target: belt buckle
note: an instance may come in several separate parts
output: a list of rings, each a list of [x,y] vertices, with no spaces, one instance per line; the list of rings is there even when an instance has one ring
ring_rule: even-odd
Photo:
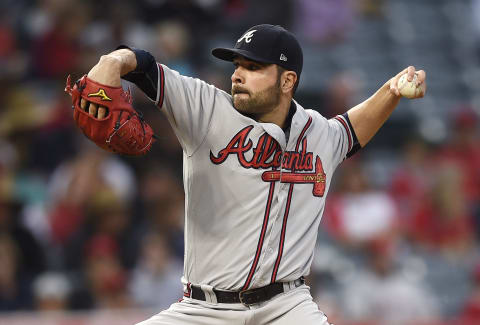
[[[244,299],[244,294],[247,293],[248,293],[252,290],[243,290],[239,292],[239,299],[242,304],[248,307],[252,305],[254,303],[247,303]]]

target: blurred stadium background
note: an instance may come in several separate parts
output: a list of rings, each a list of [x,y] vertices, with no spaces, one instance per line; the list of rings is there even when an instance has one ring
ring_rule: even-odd
[[[219,45],[231,46],[247,27],[261,23],[281,24],[297,34],[304,48],[305,64],[296,100],[330,118],[368,97],[388,78],[410,64],[428,71],[428,94],[423,100],[402,100],[396,112],[368,146],[338,169],[322,223],[309,283],[316,302],[336,325],[385,324],[480,324],[480,121],[480,0],[144,0],[130,1],[86,0],[0,0],[0,324],[132,324],[164,309],[180,298],[183,251],[183,202],[181,149],[161,113],[139,91],[135,91],[135,106],[142,110],[161,138],[147,157],[131,159],[102,152],[86,140],[74,126],[68,96],[62,91],[69,72],[78,78],[89,70],[99,57],[122,43],[151,51],[162,62],[184,74],[201,78],[228,91],[232,66],[212,59],[209,49]]]

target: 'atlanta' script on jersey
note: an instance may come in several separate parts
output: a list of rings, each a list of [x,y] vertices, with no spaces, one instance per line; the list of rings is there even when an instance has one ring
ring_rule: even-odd
[[[317,156],[315,163],[315,171],[313,164],[313,153],[307,151],[307,137],[303,138],[302,143],[302,147],[300,151],[282,151],[279,145],[271,136],[266,133],[259,138],[257,145],[253,148],[253,142],[248,136],[253,127],[250,125],[238,132],[230,141],[224,149],[220,150],[216,156],[210,151],[210,160],[215,164],[221,164],[227,159],[229,155],[236,155],[238,160],[242,167],[246,168],[263,169],[268,169],[272,168],[274,170],[264,172],[261,179],[266,182],[273,182],[280,181],[284,183],[311,183],[314,185],[313,192],[313,196],[323,196],[325,191],[326,176],[323,170],[321,159]],[[253,156],[249,161],[246,155],[249,151],[253,151]],[[292,172],[282,172],[275,170],[281,166],[284,169]],[[313,171],[309,173],[304,173],[307,171]],[[298,171],[303,171],[303,173],[298,173]]]

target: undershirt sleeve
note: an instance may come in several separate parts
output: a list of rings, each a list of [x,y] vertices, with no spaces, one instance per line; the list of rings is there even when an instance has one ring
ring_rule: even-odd
[[[342,115],[345,119],[351,132],[352,140],[352,144],[351,148],[347,153],[346,157],[348,158],[352,156],[360,149],[361,149],[361,146],[356,135],[352,125],[348,116],[347,112],[343,114]]]
[[[137,62],[137,66],[136,69],[123,76],[121,78],[133,83],[140,89],[153,101],[157,104],[158,82],[158,69],[156,61],[154,57],[149,52],[142,50],[122,45],[116,49],[128,49],[132,50],[135,54]]]

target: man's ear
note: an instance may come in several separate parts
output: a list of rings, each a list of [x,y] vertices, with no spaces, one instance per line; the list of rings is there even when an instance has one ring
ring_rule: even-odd
[[[292,71],[284,71],[282,74],[281,80],[281,84],[280,86],[282,90],[282,92],[287,93],[293,90],[294,87],[297,80],[297,76],[296,72]]]

